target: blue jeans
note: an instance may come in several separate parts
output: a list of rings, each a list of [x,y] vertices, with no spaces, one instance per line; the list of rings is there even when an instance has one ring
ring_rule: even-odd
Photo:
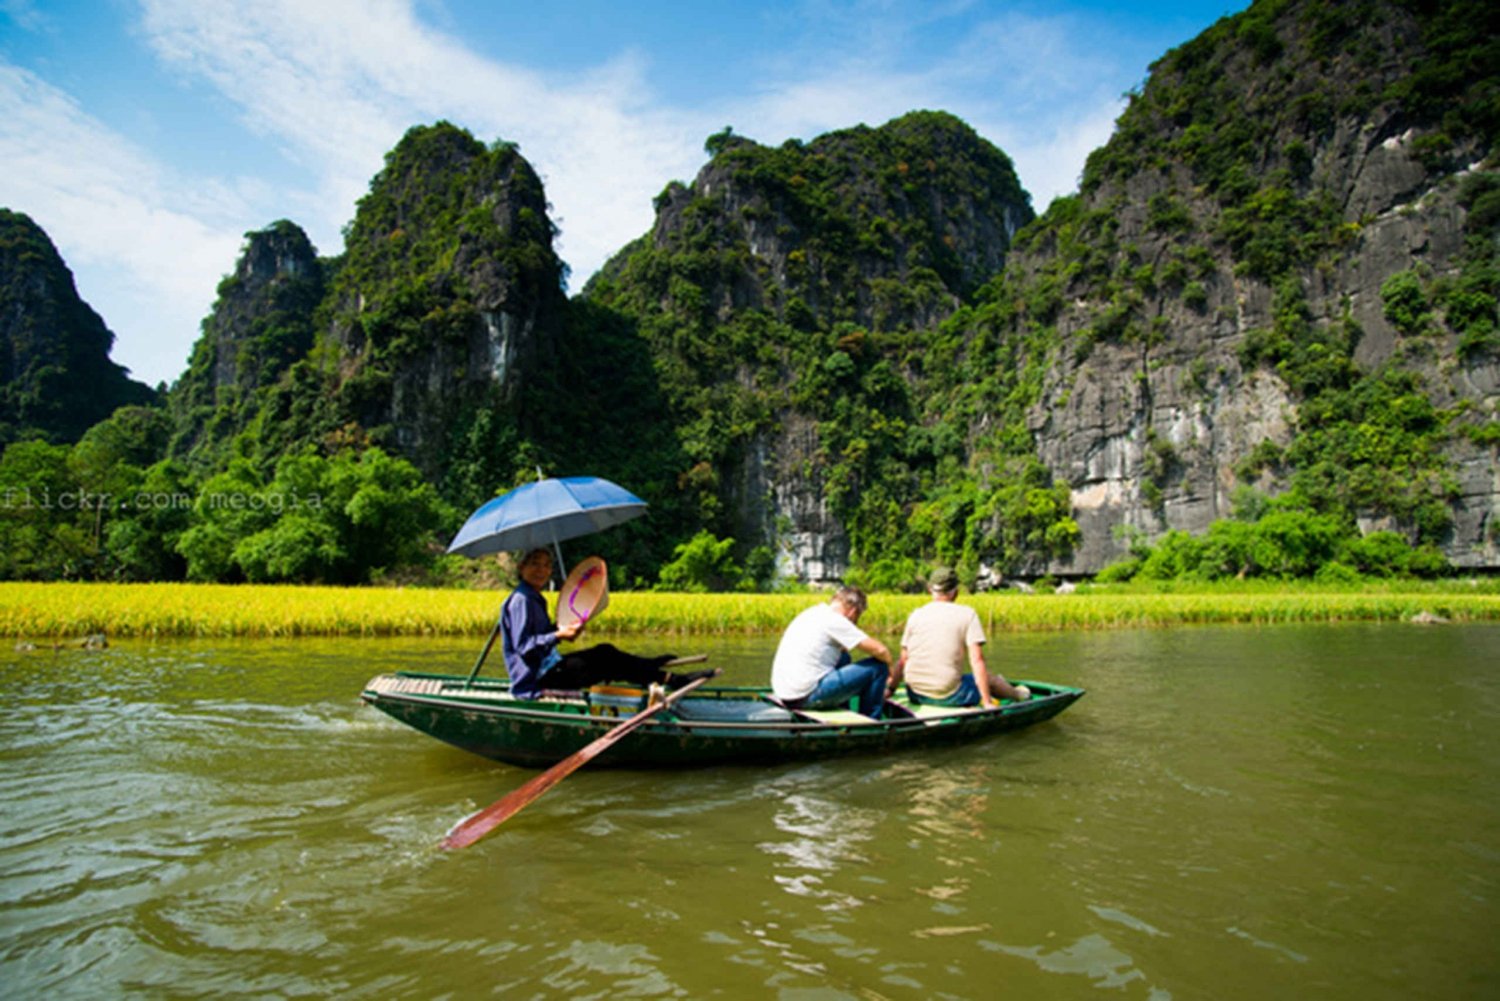
[[[913,702],[947,707],[970,707],[980,705],[982,700],[972,673],[961,677],[959,688],[947,698],[937,699],[919,695],[908,686],[907,693]]]
[[[852,698],[858,698],[858,712],[876,719],[880,718],[889,671],[887,665],[871,657],[860,661],[836,667],[823,676],[816,687],[801,703],[801,707],[814,709],[845,708]]]

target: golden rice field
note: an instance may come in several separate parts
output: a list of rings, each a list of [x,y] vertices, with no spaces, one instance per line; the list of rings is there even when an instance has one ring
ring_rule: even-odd
[[[169,584],[0,583],[0,634],[20,640],[59,642],[101,633],[110,638],[459,635],[486,634],[493,625],[504,593],[449,589]],[[1027,595],[1010,592],[963,596],[979,611],[989,631],[1158,627],[1195,624],[1325,622],[1433,617],[1455,621],[1500,620],[1500,595],[1494,587],[1456,583],[1441,585],[1390,585],[1332,590],[1303,586],[1224,588],[1158,593],[1135,591]],[[592,635],[625,633],[726,634],[776,633],[800,610],[822,599],[814,594],[709,594],[611,593],[609,606],[589,628]],[[922,596],[875,595],[861,624],[871,634],[898,634],[908,612],[926,599]]]

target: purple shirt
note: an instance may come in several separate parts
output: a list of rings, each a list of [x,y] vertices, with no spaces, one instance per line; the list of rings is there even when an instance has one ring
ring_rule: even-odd
[[[541,689],[540,677],[545,668],[550,666],[558,643],[554,628],[548,616],[546,602],[542,595],[523,580],[503,605],[501,616],[504,660],[514,696],[522,698],[536,698]]]

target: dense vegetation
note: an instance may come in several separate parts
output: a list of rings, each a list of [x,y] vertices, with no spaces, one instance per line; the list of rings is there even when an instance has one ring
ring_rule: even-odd
[[[70,443],[118,407],[151,402],[155,395],[149,388],[128,378],[126,371],[108,358],[113,336],[99,316],[78,298],[72,276],[46,234],[26,215],[0,207],[0,302],[6,307],[0,311],[0,447],[32,437]]]
[[[755,533],[763,499],[726,480],[769,450],[791,448],[775,461],[804,467],[790,474],[811,480],[847,533],[855,567],[850,577],[877,588],[912,587],[934,555],[976,568],[981,559],[1012,569],[1068,548],[1076,531],[1067,515],[1067,492],[1030,458],[1023,420],[1029,374],[1012,366],[1024,351],[989,335],[993,291],[983,283],[1002,266],[1011,231],[1032,217],[1009,160],[951,115],[917,111],[876,129],[861,128],[769,149],[726,131],[707,141],[713,160],[692,189],[671,185],[658,200],[665,234],[629,248],[586,289],[586,296],[635,321],[654,358],[688,467],[680,483],[695,499],[701,526],[693,545],[700,556],[711,539]],[[747,544],[720,557],[765,568],[770,553]],[[972,442],[972,427],[994,421],[1000,429]],[[669,579],[676,579],[686,553],[679,553]],[[999,399],[1002,412],[978,412]],[[734,576],[704,570],[703,580]]]
[[[233,581],[453,580],[464,572],[439,553],[466,513],[498,491],[535,476],[593,473],[614,479],[651,501],[651,516],[594,539],[620,585],[687,590],[763,590],[774,586],[795,500],[811,498],[844,546],[849,579],[876,589],[913,589],[931,560],[954,563],[971,583],[984,571],[1032,578],[1071,556],[1083,541],[1069,482],[1039,458],[1039,431],[1088,370],[1134,394],[1143,429],[1139,497],[1162,525],[1185,460],[1151,420],[1156,373],[1173,364],[1202,399],[1256,379],[1273,380],[1291,402],[1289,436],[1263,442],[1233,466],[1235,514],[1202,532],[1131,533],[1112,580],[1441,575],[1456,502],[1455,446],[1495,452],[1496,415],[1448,377],[1500,354],[1500,178],[1493,153],[1500,122],[1500,29],[1492,5],[1469,2],[1262,0],[1164,56],[1085,169],[1080,189],[1035,218],[1008,158],[951,115],[929,111],[768,148],[726,129],[706,140],[709,161],[693,184],[672,181],[657,198],[657,222],[569,301],[541,180],[512,143],[485,144],[449,122],[413,128],[385,159],[334,257],[321,258],[294,222],[253,232],[164,408],[107,362],[109,331],[79,300],[49,241],[21,215],[0,213],[0,240],[11,353],[29,362],[0,380],[0,578]],[[1350,151],[1410,141],[1436,211],[1464,213],[1466,245],[1456,256],[1405,261],[1379,281],[1379,303],[1396,345],[1379,365],[1360,362],[1366,332],[1334,289],[1375,219],[1352,210]],[[1212,363],[1194,353],[1228,327],[1234,347]],[[38,301],[20,277],[29,267],[63,291]],[[1269,303],[1249,330],[1233,324],[1257,295]]]
[[[243,458],[207,478],[195,476],[179,459],[150,460],[160,452],[168,429],[159,411],[126,407],[90,430],[75,447],[32,441],[11,445],[0,459],[0,578],[41,580],[82,579],[365,583],[389,569],[431,562],[433,532],[452,523],[453,515],[411,465],[375,449],[326,458],[309,451],[283,456],[269,476]]]

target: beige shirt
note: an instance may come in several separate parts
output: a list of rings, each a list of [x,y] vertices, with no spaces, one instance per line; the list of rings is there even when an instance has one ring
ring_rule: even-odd
[[[956,691],[964,674],[968,671],[968,645],[986,640],[978,615],[971,607],[951,602],[933,601],[909,614],[901,643],[906,653],[905,679],[910,688],[922,696],[937,699],[948,697]]]

